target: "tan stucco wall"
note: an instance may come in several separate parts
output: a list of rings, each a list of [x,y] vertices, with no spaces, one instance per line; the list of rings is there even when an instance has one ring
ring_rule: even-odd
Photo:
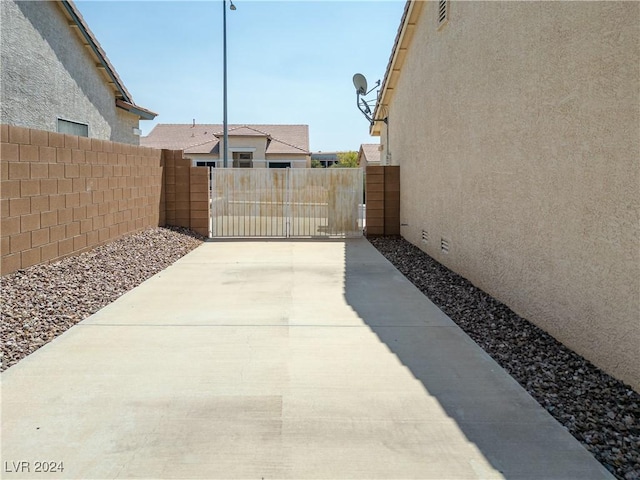
[[[259,162],[265,160],[266,142],[267,141],[266,137],[240,136],[229,136],[229,160],[231,161],[233,156],[232,153],[235,148],[251,148],[255,149],[253,152],[253,160]],[[224,143],[223,138],[220,138],[221,153],[224,151],[223,148]]]
[[[390,142],[393,164],[401,164],[401,223],[404,237],[500,300],[603,369],[640,390],[640,103],[640,3],[630,2],[449,2],[450,21],[436,32],[436,2],[428,2],[422,12],[389,109]],[[440,237],[450,241],[450,253],[441,253]],[[429,231],[430,243],[421,243],[421,230]]]

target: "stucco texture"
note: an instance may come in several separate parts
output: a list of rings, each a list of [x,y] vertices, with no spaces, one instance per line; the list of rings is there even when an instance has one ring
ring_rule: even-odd
[[[640,118],[640,2],[449,2],[449,23],[436,29],[437,2],[427,2],[422,11],[396,87],[388,105],[390,149],[393,153],[392,163],[401,165],[401,219],[403,236],[608,372],[640,391]],[[449,253],[442,253],[440,239],[449,241]],[[429,243],[421,242],[422,229],[428,231]]]
[[[266,145],[267,141],[266,137],[258,136],[229,136],[229,148],[230,152],[237,148],[241,149],[245,148],[253,148],[253,158],[256,160],[264,160],[266,156]],[[222,138],[220,140],[220,151],[224,152],[224,142]],[[231,157],[231,152],[229,155]]]
[[[139,144],[139,137],[133,134],[133,127],[138,127],[138,117],[116,107],[114,92],[107,84],[95,64],[87,49],[73,30],[55,2],[3,0],[0,4],[1,20],[0,38],[1,88],[1,123],[56,132],[58,118],[89,125],[89,137],[131,144]]]

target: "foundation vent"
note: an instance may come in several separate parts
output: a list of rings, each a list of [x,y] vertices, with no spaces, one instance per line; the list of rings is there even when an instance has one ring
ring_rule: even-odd
[[[447,240],[443,238],[441,238],[441,251],[446,254],[448,254],[450,249],[450,242]]]
[[[421,238],[422,243],[428,243],[429,239],[429,236],[427,231],[422,229]]]
[[[448,0],[439,0],[438,5],[438,21],[437,25],[438,29],[440,27],[447,21],[448,17]]]

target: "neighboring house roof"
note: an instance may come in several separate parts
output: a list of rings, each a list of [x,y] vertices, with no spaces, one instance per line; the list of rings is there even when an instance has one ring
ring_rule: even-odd
[[[70,21],[69,26],[76,31],[82,42],[96,61],[96,68],[103,73],[106,81],[114,90],[116,101],[116,106],[132,113],[144,119],[154,119],[158,114],[135,104],[131,95],[118,75],[115,69],[108,59],[105,52],[102,48],[75,5],[71,0],[58,0],[57,4],[65,15]]]
[[[258,136],[271,137],[268,133],[258,130],[252,127],[245,125],[234,127],[232,128],[228,128],[228,136]],[[223,130],[215,134],[218,137],[222,137],[224,134]]]
[[[223,134],[223,124],[157,124],[147,137],[141,137],[141,145],[163,149],[184,150],[185,153],[219,155],[219,142]],[[228,137],[239,137],[244,136],[251,137],[262,136],[267,138],[268,144],[266,154],[300,154],[309,155],[309,140],[308,125],[279,125],[273,124],[247,125],[229,124],[228,129]]]
[[[407,0],[397,33],[381,87],[373,118],[382,118],[386,117],[386,110],[392,96],[402,68],[405,60],[408,48],[414,33],[416,24],[420,14],[426,2],[418,0]],[[380,135],[381,122],[374,122],[370,128],[370,135]]]
[[[216,139],[208,141],[204,143],[197,145],[192,146],[184,149],[184,152],[190,154],[210,154],[219,155],[219,141],[216,137]],[[180,148],[171,147],[171,149],[178,149]],[[148,146],[146,143],[142,143],[143,145]],[[162,148],[167,148],[166,146]]]
[[[359,153],[360,161],[359,163],[362,164],[362,160],[366,161],[368,165],[369,164],[380,164],[380,144],[361,144]]]

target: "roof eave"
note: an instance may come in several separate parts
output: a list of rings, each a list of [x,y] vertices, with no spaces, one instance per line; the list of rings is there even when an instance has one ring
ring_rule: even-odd
[[[382,114],[381,110],[387,108],[393,94],[393,85],[397,82],[407,49],[413,36],[413,31],[418,18],[426,2],[422,0],[407,0],[405,7],[387,66],[380,93],[374,112],[373,118],[382,118],[387,116]],[[370,127],[370,135],[378,137],[381,133],[381,121],[375,121]]]
[[[132,103],[124,101],[125,100],[116,99],[116,106],[138,116],[142,119],[147,120],[153,120],[158,114],[142,107],[136,105]]]
[[[85,42],[85,46],[89,47],[93,55],[98,60],[97,68],[104,70],[108,78],[108,83],[115,89],[116,104],[120,100],[130,105],[130,109],[126,108],[124,109],[134,113],[144,119],[151,119],[156,118],[157,114],[146,109],[138,106],[134,103],[131,95],[126,88],[108,59],[74,3],[70,0],[59,0],[58,2],[73,22],[70,26],[78,28],[81,36]]]

